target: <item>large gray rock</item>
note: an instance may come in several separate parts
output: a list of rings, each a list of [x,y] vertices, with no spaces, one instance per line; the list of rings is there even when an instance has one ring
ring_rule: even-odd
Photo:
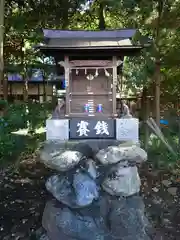
[[[99,150],[107,147],[111,145],[116,145],[117,147],[120,143],[120,141],[112,140],[101,140],[103,141],[95,140],[82,140],[78,141],[46,141],[42,148],[40,150],[40,160],[48,167],[52,169],[60,171],[64,171],[69,170],[69,163],[67,166],[68,168],[65,167],[67,159],[70,164],[70,168],[77,164],[78,163],[80,159],[77,158],[76,152],[78,152],[78,157],[81,158],[81,156],[89,158],[94,158],[94,154],[98,152]],[[68,153],[63,154],[65,153],[64,152],[68,151]],[[73,155],[73,159],[72,157],[71,155]],[[67,158],[70,157],[70,159]],[[72,160],[73,164],[71,162]]]
[[[67,141],[57,140],[49,140],[45,142],[40,150],[40,157],[43,153],[43,155],[46,153],[48,155],[55,151],[59,151],[61,152],[65,150],[69,150],[78,151],[84,154],[87,158],[92,157],[91,155],[98,152],[100,149],[104,149],[108,147],[109,146],[118,146],[123,141],[120,141],[112,139],[101,139],[101,141],[98,139],[91,139],[87,140],[71,140]]]
[[[63,172],[68,170],[71,169],[78,164],[83,157],[83,154],[77,151],[73,151],[68,149],[68,147],[65,143],[51,142],[50,143],[45,145],[44,147],[40,152],[40,160],[48,167],[55,170],[59,171],[63,171]]]
[[[96,157],[102,164],[106,165],[113,164],[117,163],[121,161],[127,161],[131,163],[139,163],[143,162],[147,160],[147,154],[143,149],[136,145],[127,146],[123,145],[118,145],[120,146],[111,146],[105,149],[100,150],[96,155]]]
[[[93,210],[86,210],[86,215],[82,210],[76,211],[72,211],[66,207],[62,208],[59,204],[54,201],[49,201],[46,205],[43,216],[42,222],[43,226],[47,232],[47,234],[50,240],[61,240],[59,239],[66,240],[105,240],[104,236],[108,235],[107,234],[104,229],[104,222],[96,210],[93,214]]]
[[[84,156],[83,157],[82,153],[75,151],[66,151],[60,154],[61,155],[56,155],[53,157],[53,161],[52,163],[55,167],[56,170],[62,171],[66,171],[71,169],[77,165],[82,159]]]
[[[81,172],[74,174],[73,184],[74,190],[77,197],[77,204],[81,207],[87,206],[91,204],[94,201],[92,200],[97,200],[99,196],[98,188],[95,182],[90,176],[85,173]]]
[[[42,223],[44,228],[45,229],[50,240],[57,240],[61,239],[66,240],[150,240],[151,231],[151,226],[148,221],[144,213],[144,205],[142,200],[140,196],[135,196],[128,198],[117,199],[113,198],[108,198],[104,196],[97,204],[98,205],[93,205],[89,208],[84,209],[73,210],[63,207],[57,202],[52,200],[47,203],[44,211]]]
[[[42,221],[42,225],[46,231],[47,233],[47,237],[51,240],[61,240],[59,239],[68,240],[72,240],[69,238],[58,228],[57,223],[56,216],[61,213],[61,208],[60,204],[57,204],[57,202],[52,200],[52,201],[47,202],[43,215]]]
[[[111,232],[112,239],[131,240],[150,240],[149,234],[151,234],[150,229],[151,231],[151,227],[144,213],[144,205],[141,197],[137,196],[133,196],[131,197],[119,200],[113,200],[110,204],[111,212],[110,210],[109,217],[109,221]]]
[[[72,184],[69,178],[65,176],[57,175],[53,175],[55,176],[51,176],[46,182],[46,188],[53,196],[56,199],[60,202],[72,208],[79,208],[79,207],[76,202],[76,196],[72,186]]]
[[[138,171],[136,166],[132,167],[127,167],[123,168],[117,164],[118,165],[114,167],[114,172],[110,173],[112,174],[106,178],[102,184],[102,188],[108,193],[111,195],[120,196],[130,196],[140,191],[141,182],[139,176]]]
[[[47,180],[46,184],[46,188],[58,201],[71,208],[77,208],[84,207],[90,205],[93,201],[94,200],[98,199],[99,195],[98,188],[94,180],[87,174],[83,172],[77,172],[72,176],[68,176],[56,175],[52,176]]]

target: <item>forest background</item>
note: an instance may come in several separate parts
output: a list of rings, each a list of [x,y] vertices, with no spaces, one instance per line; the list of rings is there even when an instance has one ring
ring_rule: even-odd
[[[35,135],[35,131],[39,126],[43,125],[51,110],[51,106],[47,103],[37,105],[32,103],[27,103],[28,90],[26,79],[24,86],[24,102],[20,104],[10,104],[6,101],[8,93],[7,88],[7,72],[18,72],[22,74],[25,80],[31,73],[27,72],[28,66],[43,67],[46,73],[48,72],[47,64],[46,60],[35,50],[34,46],[42,41],[42,28],[81,30],[98,30],[128,28],[137,28],[139,33],[134,40],[142,43],[148,38],[150,41],[150,46],[142,51],[141,55],[137,57],[126,58],[123,70],[123,75],[127,85],[136,95],[140,88],[142,98],[144,93],[149,96],[152,96],[153,101],[152,108],[153,114],[158,124],[162,115],[166,110],[172,118],[173,125],[169,132],[174,141],[174,135],[179,129],[179,124],[177,120],[179,108],[180,92],[180,71],[179,67],[180,59],[180,1],[178,0],[115,0],[96,0],[92,1],[80,0],[46,0],[42,1],[38,0],[0,0],[0,70],[1,90],[3,87],[3,100],[1,100],[1,108],[6,110],[4,115],[1,119],[0,134],[0,157],[3,161],[11,155],[14,155],[14,149],[17,149],[17,141],[11,133],[20,129],[28,127],[31,137]]]

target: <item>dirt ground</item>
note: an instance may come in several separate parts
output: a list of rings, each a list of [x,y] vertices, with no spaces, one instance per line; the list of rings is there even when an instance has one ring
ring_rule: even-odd
[[[5,170],[0,171],[0,239],[5,240],[25,240],[36,239],[35,236],[36,231],[41,227],[41,219],[45,204],[50,196],[45,189],[45,180],[53,173],[43,167],[43,165],[34,161],[24,160],[20,165],[19,170],[12,173],[12,169],[9,168]],[[157,232],[156,240],[167,239],[180,240],[180,205],[179,203],[180,199],[179,195],[180,187],[180,183],[171,181],[169,174],[165,174],[164,172],[156,171],[152,170],[150,166],[147,164],[141,168],[142,190],[142,195],[145,202],[148,217],[152,222],[156,228]]]

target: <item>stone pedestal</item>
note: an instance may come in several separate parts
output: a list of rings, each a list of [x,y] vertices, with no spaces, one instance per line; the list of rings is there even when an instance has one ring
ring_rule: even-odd
[[[100,140],[83,140],[76,142],[51,141],[46,143],[40,154],[41,161],[47,166],[56,171],[56,175],[51,176],[46,183],[46,189],[50,192],[52,199],[46,205],[43,216],[42,223],[43,227],[46,231],[48,240],[57,240],[61,239],[66,240],[150,240],[152,232],[151,225],[145,215],[145,211],[143,201],[139,194],[141,182],[139,177],[137,165],[147,160],[147,153],[137,145],[132,143],[121,143],[115,140],[105,140],[101,142]]]
[[[140,142],[139,141],[139,120],[136,118],[131,118],[127,119],[116,119],[116,138],[117,140],[126,141],[130,141],[130,140],[136,143]]]
[[[104,120],[89,120],[90,122],[87,121],[87,128],[89,127],[88,131],[86,132],[81,136],[78,134],[76,135],[78,123],[83,122],[81,121],[85,122],[85,120],[74,120],[71,124],[71,120],[65,119],[50,119],[46,121],[46,139],[49,140],[54,140],[67,141],[71,139],[75,140],[90,139],[115,139],[121,141],[130,141],[130,140],[136,143],[139,142],[139,123],[138,119],[134,118],[130,118],[128,119]],[[107,126],[108,134],[106,134],[105,128],[103,131],[103,126]],[[92,121],[92,129],[90,125]],[[97,128],[95,133],[94,128]],[[100,129],[97,129],[98,125]]]
[[[46,139],[49,140],[60,140],[64,141],[69,140],[69,120],[67,119],[48,119],[46,122]]]

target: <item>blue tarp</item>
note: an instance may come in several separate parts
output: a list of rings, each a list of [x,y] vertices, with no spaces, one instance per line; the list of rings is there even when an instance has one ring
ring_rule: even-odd
[[[162,119],[160,120],[160,124],[167,125],[168,125],[168,120]]]
[[[66,87],[65,78],[62,83],[62,89],[65,89]]]

